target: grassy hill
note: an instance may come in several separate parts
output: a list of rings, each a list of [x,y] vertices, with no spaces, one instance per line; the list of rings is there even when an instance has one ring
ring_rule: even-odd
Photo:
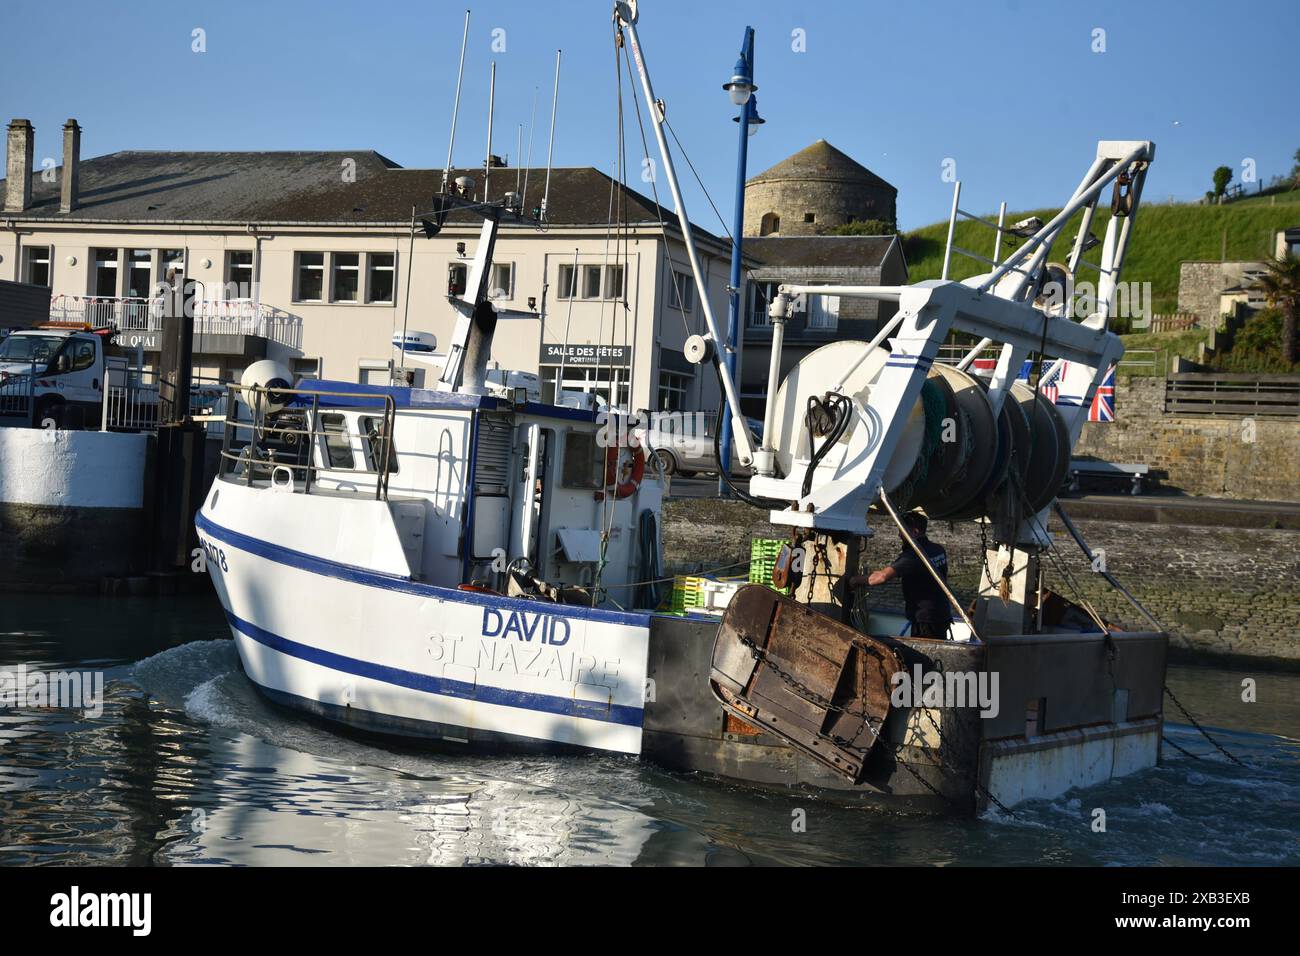
[[[1171,314],[1176,308],[1180,263],[1186,260],[1219,260],[1224,253],[1225,235],[1227,260],[1258,259],[1272,255],[1276,231],[1300,225],[1300,190],[1275,196],[1254,197],[1222,206],[1144,203],[1139,210],[1122,280],[1152,283],[1152,311]],[[904,244],[911,282],[940,277],[948,222],[941,222],[907,233]],[[954,243],[991,258],[995,233],[977,222],[958,222]],[[960,279],[988,271],[988,266],[954,253],[951,269],[953,278]],[[1008,224],[1036,215],[1048,222],[1060,209],[1040,209],[1006,214]],[[1108,202],[1095,218],[1092,232],[1101,238],[1110,215]],[[1069,252],[1068,238],[1063,238],[1053,249],[1052,260],[1064,262]],[[1096,282],[1096,271],[1081,266],[1078,279]],[[1065,229],[1063,236],[1072,238],[1079,221],[1077,215]],[[1096,264],[1100,249],[1095,247],[1083,257]],[[984,217],[996,222],[996,212]],[[1009,252],[1004,241],[1003,257]]]

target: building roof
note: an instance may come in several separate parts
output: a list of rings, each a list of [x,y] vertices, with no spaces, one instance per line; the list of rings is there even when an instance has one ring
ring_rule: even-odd
[[[828,181],[870,185],[897,193],[896,188],[823,139],[815,142],[748,180],[747,184],[783,181]]]
[[[442,189],[443,169],[405,169],[374,150],[232,152],[120,151],[80,162],[78,207],[68,214],[59,213],[62,167],[50,183],[35,173],[32,179],[32,203],[25,212],[4,214],[6,218],[66,221],[244,223],[345,223],[372,224],[408,222],[413,208],[427,214],[434,194]],[[593,167],[552,168],[548,220],[555,225],[607,225],[614,180]],[[547,170],[494,167],[489,178],[490,199],[496,200],[516,188],[517,175],[527,177],[523,208],[527,211],[541,204]],[[621,187],[626,221],[635,224],[657,224],[660,218],[653,200],[627,187]],[[482,190],[483,168],[453,170],[452,176],[469,175]],[[449,221],[471,223],[478,221],[471,213],[456,212]],[[678,217],[663,208],[664,221],[675,226]],[[696,226],[696,235],[718,238]]]
[[[743,241],[744,253],[764,266],[775,268],[862,268],[882,265],[897,236],[850,236],[746,237]]]

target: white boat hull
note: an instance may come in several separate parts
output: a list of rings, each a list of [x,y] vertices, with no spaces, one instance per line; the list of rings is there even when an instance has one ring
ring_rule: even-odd
[[[434,586],[362,565],[359,555],[375,553],[377,541],[364,541],[364,523],[340,521],[334,530],[319,526],[347,509],[335,498],[332,509],[311,516],[314,539],[340,542],[328,556],[291,547],[285,531],[310,516],[284,513],[311,506],[312,496],[272,494],[219,482],[221,500],[214,508],[211,494],[196,519],[207,565],[223,605],[247,676],[275,700],[366,729],[474,744],[497,742],[544,749],[573,748],[640,754],[650,616],[555,605]],[[341,560],[350,549],[359,556],[356,564]]]

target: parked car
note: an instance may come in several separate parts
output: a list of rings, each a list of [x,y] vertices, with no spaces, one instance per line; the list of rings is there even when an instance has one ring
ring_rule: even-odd
[[[716,416],[704,413],[683,413],[681,417],[657,415],[653,427],[647,434],[647,442],[664,474],[689,478],[701,473],[718,474],[718,463],[714,448],[714,431]],[[729,473],[735,477],[750,477],[752,469],[740,464],[733,441]],[[762,422],[747,418],[747,423],[756,441],[761,437]]]

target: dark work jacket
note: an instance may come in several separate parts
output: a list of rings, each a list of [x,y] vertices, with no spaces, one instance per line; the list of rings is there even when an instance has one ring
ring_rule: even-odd
[[[951,619],[948,598],[910,546],[906,546],[891,566],[901,578],[906,617],[911,621],[924,621],[934,623],[948,623]],[[926,538],[919,538],[916,543],[926,554],[935,570],[946,583],[947,575],[947,556],[944,547]]]

